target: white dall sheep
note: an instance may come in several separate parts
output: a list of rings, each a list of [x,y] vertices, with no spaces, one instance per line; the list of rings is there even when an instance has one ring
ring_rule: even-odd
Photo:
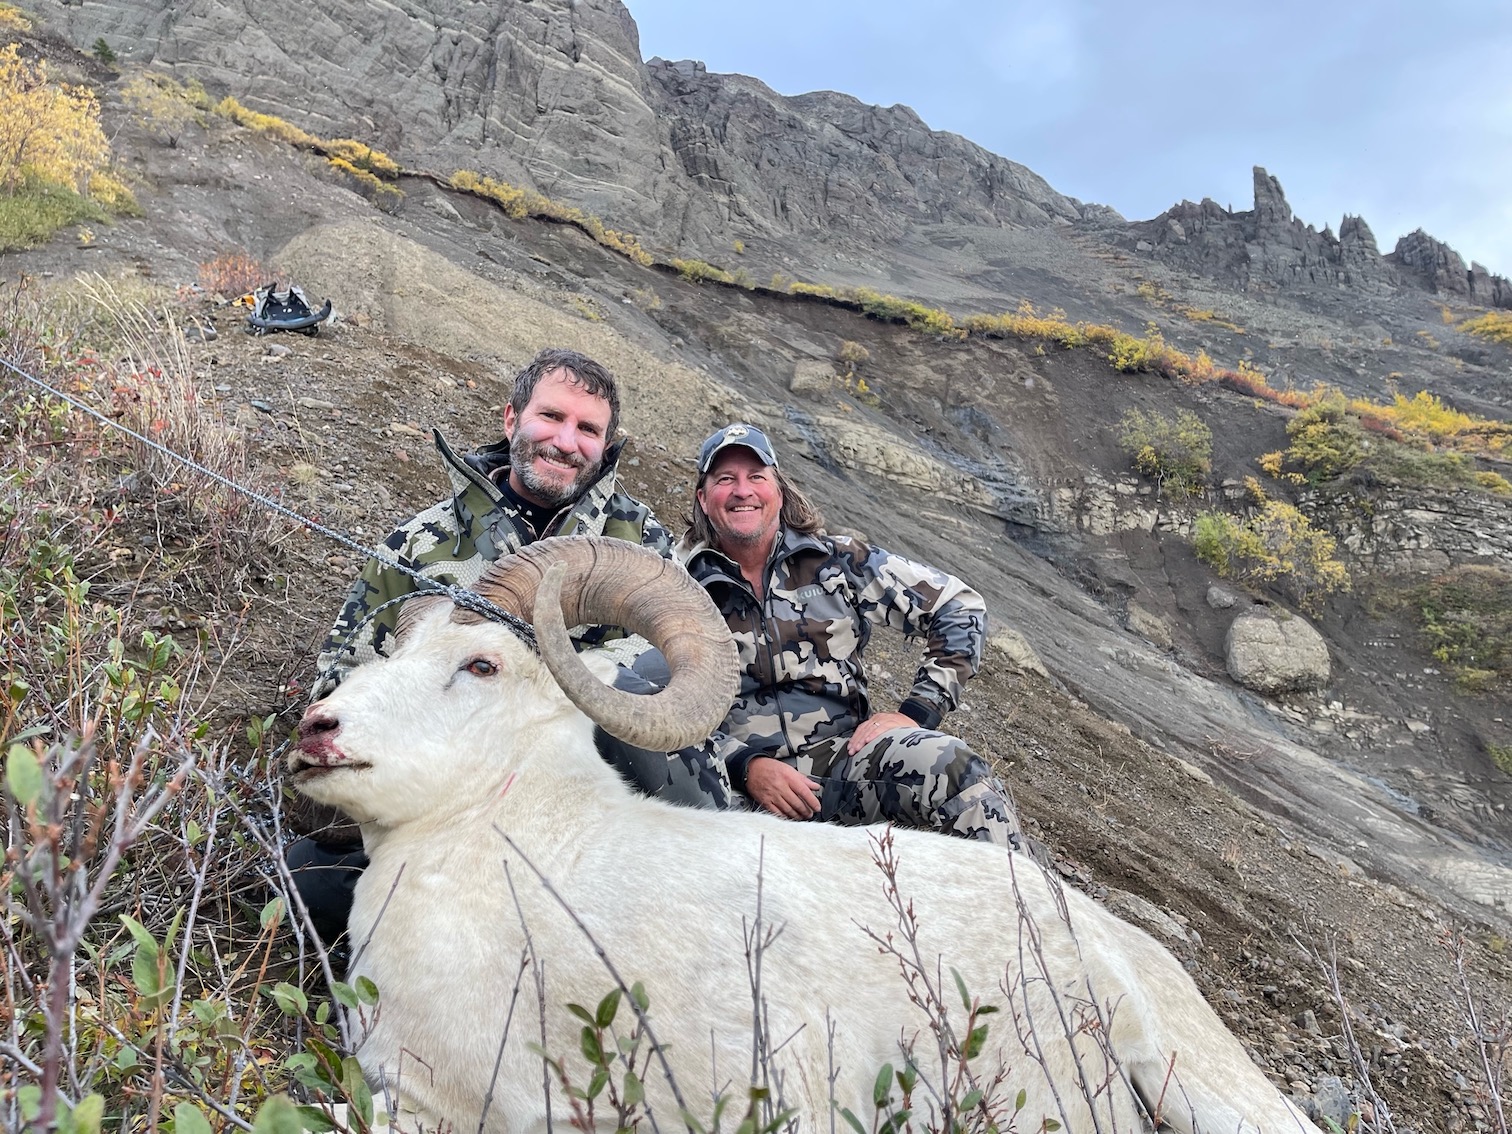
[[[393,657],[357,668],[329,698],[309,708],[290,767],[301,791],[360,820],[371,864],[358,885],[351,921],[355,972],[377,982],[381,1010],[356,1054],[371,1082],[385,1086],[413,1127],[535,1134],[548,1128],[540,1044],[586,1084],[578,1022],[563,1005],[593,1004],[614,985],[587,934],[600,944],[626,983],[644,982],[654,1029],[690,1112],[707,1123],[715,1093],[731,1090],[742,1114],[752,1065],[752,1003],[743,926],[756,915],[760,872],[763,922],[782,931],[764,952],[761,985],[785,1101],[798,1109],[804,1130],[831,1130],[834,1101],[871,1125],[873,1084],[883,1064],[904,1065],[899,1043],[909,1045],[923,1081],[939,1081],[940,1050],[898,967],[865,930],[902,941],[868,831],[786,821],[764,814],[691,811],[633,795],[595,753],[592,719],[640,746],[670,750],[708,732],[730,703],[735,655],[725,627],[701,590],[676,567],[622,541],[548,540],[498,563],[477,588],[503,608],[534,613],[541,658],[503,627],[434,599],[410,608]],[[1172,957],[1150,937],[1073,890],[1062,893],[1026,856],[931,833],[896,831],[897,889],[914,907],[921,960],[964,1025],[951,968],[980,1001],[1000,1006],[974,1068],[1005,1068],[997,1099],[1023,1103],[1012,1128],[1034,1131],[1048,1118],[1075,1133],[1149,1128],[1149,1114],[1179,1132],[1317,1131],[1265,1078]],[[563,623],[623,624],[663,647],[674,673],[667,691],[647,698],[610,691],[572,651]],[[669,1085],[653,1061],[644,1089],[664,1132],[682,1127]],[[531,977],[522,975],[523,922],[545,967],[544,1042]],[[578,926],[519,855],[547,878],[582,924]],[[566,1123],[569,1105],[554,1082],[553,1120]],[[931,1104],[922,1084],[913,1098],[921,1123]],[[1090,1023],[1090,1003],[1102,1007],[1103,1023]]]

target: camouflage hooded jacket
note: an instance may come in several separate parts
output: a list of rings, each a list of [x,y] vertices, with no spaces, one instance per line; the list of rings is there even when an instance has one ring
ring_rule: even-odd
[[[436,430],[433,439],[452,483],[454,493],[397,528],[381,545],[384,553],[442,584],[472,585],[490,563],[539,538],[566,534],[603,535],[639,543],[670,558],[671,537],[645,504],[618,490],[616,464],[623,442],[606,450],[601,474],[576,501],[560,510],[537,535],[503,495],[498,483],[507,477],[509,444],[504,440],[460,459]],[[414,579],[371,558],[353,585],[321,651],[314,697],[319,698],[336,686],[351,668],[386,652],[398,624],[398,602],[364,623],[369,613],[386,602],[412,594],[419,589]],[[581,644],[592,646],[623,633],[614,627],[590,627],[575,635]]]
[[[861,655],[875,625],[891,626],[928,641],[925,656],[901,710],[927,729],[937,727],[944,713],[956,707],[963,683],[979,670],[986,633],[986,607],[980,595],[953,576],[879,548],[842,536],[805,535],[783,528],[767,566],[765,597],[759,601],[733,561],[704,544],[684,550],[688,571],[707,590],[732,630],[740,653],[741,687],[723,728],[755,753],[791,754],[815,741],[851,732],[872,713]],[[731,763],[732,779],[744,778]]]

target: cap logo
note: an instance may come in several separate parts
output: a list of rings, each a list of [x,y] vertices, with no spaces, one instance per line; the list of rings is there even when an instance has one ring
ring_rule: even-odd
[[[749,431],[745,425],[737,423],[726,428],[724,432],[724,440],[729,440],[741,437],[747,436]]]

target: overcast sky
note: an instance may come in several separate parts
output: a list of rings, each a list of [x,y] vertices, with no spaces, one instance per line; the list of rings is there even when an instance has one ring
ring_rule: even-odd
[[[878,105],[908,104],[933,128],[952,131],[1032,169],[1063,194],[1114,207],[1129,219],[1148,219],[1183,198],[1252,208],[1252,165],[1261,165],[1280,180],[1296,217],[1337,229],[1344,212],[1364,216],[1384,253],[1408,230],[1423,229],[1500,274],[1512,275],[1512,4],[1504,0],[1271,0],[1266,4],[1184,0],[625,0],[640,28],[643,56],[702,60],[710,70],[753,75],[784,95],[830,88]]]

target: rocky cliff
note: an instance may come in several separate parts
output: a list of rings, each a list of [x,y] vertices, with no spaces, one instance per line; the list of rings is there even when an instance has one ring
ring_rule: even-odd
[[[1186,200],[1149,221],[1129,225],[1126,240],[1137,250],[1241,289],[1277,290],[1343,289],[1377,295],[1411,288],[1486,306],[1512,307],[1512,284],[1476,263],[1468,269],[1458,253],[1420,230],[1401,238],[1393,252],[1382,257],[1370,228],[1362,218],[1345,215],[1336,236],[1327,225],[1320,231],[1294,216],[1278,180],[1257,165],[1254,169],[1254,207],[1247,211],[1231,211],[1206,198],[1198,205]]]
[[[1088,211],[1029,170],[951,134],[931,130],[907,107],[877,108],[832,91],[785,98],[754,79],[709,74],[699,63],[642,62],[635,22],[620,0],[542,0],[483,4],[458,0],[423,0],[396,5],[364,0],[331,0],[312,21],[308,4],[269,0],[253,8],[226,0],[202,0],[186,5],[156,0],[42,0],[37,6],[76,45],[104,37],[124,60],[160,66],[322,135],[360,135],[412,165],[476,169],[587,208],[678,250],[728,249],[732,237],[830,234],[886,240],[910,225],[940,222],[986,225],[1068,225]]]

